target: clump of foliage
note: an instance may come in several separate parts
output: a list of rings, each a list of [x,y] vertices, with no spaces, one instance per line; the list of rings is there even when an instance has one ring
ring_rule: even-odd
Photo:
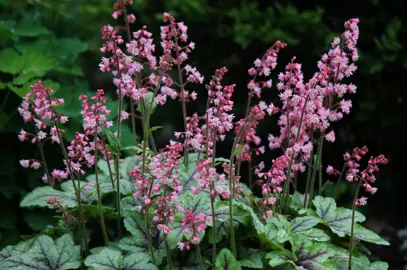
[[[104,90],[99,89],[93,94],[80,94],[82,125],[68,144],[63,140],[70,118],[58,109],[66,100],[54,96],[54,90],[41,81],[31,85],[31,91],[26,94],[18,110],[28,128],[20,131],[18,138],[38,146],[40,157],[20,160],[21,167],[45,171],[42,180],[49,185],[36,188],[21,201],[20,207],[47,207],[53,210],[59,219],[58,226],[48,226],[42,233],[14,246],[8,246],[0,252],[0,267],[15,269],[77,269],[84,265],[92,269],[318,269],[388,269],[387,263],[369,261],[369,251],[362,242],[388,246],[387,241],[361,225],[365,218],[356,208],[367,204],[367,194],[377,193],[374,185],[379,167],[388,163],[383,155],[368,158],[365,168],[361,162],[368,152],[368,147],[357,147],[343,155],[344,165],[339,170],[332,166],[322,167],[323,144],[336,141],[332,124],[351,112],[352,102],[343,97],[356,93],[356,85],[345,82],[357,69],[358,18],[345,22],[342,36],[334,38],[329,51],[323,55],[317,65],[318,70],[306,83],[295,57],[285,66],[285,72],[279,74],[276,86],[280,100],[278,105],[261,100],[263,90],[274,87],[269,75],[276,68],[278,55],[288,44],[276,41],[261,58],[256,59],[249,70],[248,99],[245,115],[238,120],[233,113],[235,84],[225,86],[222,82],[228,71],[226,67],[217,69],[211,79],[206,81],[207,98],[205,111],[188,115],[187,106],[198,98],[195,87],[206,82],[201,73],[187,62],[196,44],[188,40],[188,27],[166,12],[163,16],[165,25],[161,27],[161,54],[156,57],[156,45],[146,25],[132,33],[129,26],[137,21],[135,15],[126,12],[132,0],[118,0],[114,5],[113,19],[123,19],[123,26],[104,26],[101,31],[103,43],[101,50],[104,54],[99,66],[101,71],[111,73],[117,90],[117,107],[115,112],[109,109]],[[162,126],[150,126],[151,114],[170,99],[179,100],[183,116],[184,130],[177,132],[164,149],[157,149],[153,134]],[[356,186],[352,210],[337,206],[335,191],[332,198],[320,196],[330,182],[323,179],[324,171],[337,179],[336,187],[344,180]],[[268,153],[255,128],[268,115],[278,115],[279,135],[269,135],[268,149],[279,154],[271,163],[252,164],[253,157]],[[59,168],[49,168],[44,144],[53,144],[62,155],[63,165]],[[227,136],[234,137],[229,157],[217,157],[217,149]],[[133,146],[123,147],[125,121],[130,121]],[[241,179],[242,162],[249,164],[249,179]],[[142,123],[142,142],[137,141],[136,122]],[[61,189],[54,188],[59,181]],[[128,112],[124,104],[130,104]]]

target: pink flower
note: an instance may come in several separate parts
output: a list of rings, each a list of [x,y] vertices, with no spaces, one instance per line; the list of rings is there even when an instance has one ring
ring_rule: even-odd
[[[22,167],[24,168],[28,168],[30,165],[30,161],[28,160],[20,160],[19,162]]]
[[[159,224],[158,223],[157,228],[165,234],[171,233],[170,232],[171,230],[169,226],[164,224]]]
[[[352,107],[352,102],[349,100],[345,101],[347,100],[341,100],[340,103],[340,107],[343,112],[347,114],[351,113],[350,112],[350,108]]]
[[[334,131],[333,131],[329,132],[329,133],[325,135],[326,140],[330,142],[334,142],[335,140],[335,135]]]
[[[22,142],[28,139],[28,133],[22,129],[19,134],[18,137],[18,139]]]
[[[37,161],[33,161],[31,165],[31,169],[32,168],[36,170],[40,168],[41,166],[41,164]]]
[[[335,172],[333,167],[330,165],[328,166],[327,167],[326,172],[331,175],[335,173],[333,172]]]
[[[135,22],[136,20],[136,18],[134,14],[129,14],[127,17],[128,22],[131,24]]]
[[[353,203],[357,206],[362,206],[367,205],[367,199],[369,198],[362,196],[362,197],[358,199]]]
[[[120,119],[121,121],[126,120],[129,118],[129,113],[125,111],[121,111],[121,118]]]

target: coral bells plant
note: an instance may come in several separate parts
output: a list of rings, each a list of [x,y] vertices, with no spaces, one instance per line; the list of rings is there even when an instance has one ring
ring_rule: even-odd
[[[356,148],[345,154],[342,169],[332,165],[323,166],[323,144],[336,142],[333,124],[350,113],[352,105],[349,95],[356,93],[356,87],[349,80],[357,68],[358,18],[345,22],[343,34],[334,39],[328,52],[322,55],[315,74],[308,80],[304,78],[301,65],[294,56],[279,75],[277,82],[272,82],[271,75],[277,68],[278,55],[288,45],[278,40],[248,70],[248,85],[223,84],[228,71],[226,67],[218,68],[209,80],[205,80],[197,68],[188,63],[189,56],[195,48],[195,43],[188,39],[188,26],[164,12],[160,38],[156,40],[143,24],[138,30],[136,16],[127,12],[132,0],[119,0],[114,5],[113,18],[119,21],[117,26],[106,25],[101,30],[102,40],[100,70],[111,74],[118,102],[117,118],[112,120],[104,90],[98,89],[92,97],[82,94],[78,98],[82,103],[82,127],[68,144],[62,136],[69,118],[56,112],[56,108],[64,105],[64,100],[54,96],[54,91],[39,81],[23,99],[19,111],[28,127],[17,136],[21,141],[37,144],[40,158],[27,157],[20,161],[21,167],[44,171],[43,186],[35,189],[21,201],[21,207],[48,207],[60,217],[60,223],[14,246],[9,246],[0,252],[0,269],[78,269],[85,266],[91,269],[370,269],[388,269],[387,263],[370,261],[364,242],[386,246],[390,243],[360,224],[366,218],[356,209],[366,205],[370,196],[378,192],[375,183],[379,168],[389,161],[382,155],[369,157],[367,146]],[[168,98],[178,101],[182,111],[184,128],[178,131],[163,149],[158,149],[153,136],[160,126],[150,126],[150,120],[155,110],[164,106]],[[269,134],[268,142],[263,142],[256,130],[261,121],[271,115],[278,115],[279,134]],[[351,210],[336,205],[338,186],[344,183],[355,192]],[[49,168],[43,148],[49,142],[61,153],[62,167]],[[247,108],[242,118],[235,117],[233,94],[244,92],[248,95]],[[189,113],[186,107],[198,98],[198,92],[206,103],[205,111]],[[133,146],[123,147],[123,125],[130,125],[133,132]],[[229,157],[218,157],[217,146],[226,146],[225,137],[232,138]],[[337,178],[335,191],[331,195],[324,189],[327,175]],[[279,99],[275,104],[261,98],[263,91],[273,91]],[[243,163],[248,163],[249,170],[247,179],[241,171]],[[253,163],[267,155],[275,157],[269,162]],[[194,89],[199,84],[205,84],[206,93]],[[142,130],[135,130],[139,120]]]

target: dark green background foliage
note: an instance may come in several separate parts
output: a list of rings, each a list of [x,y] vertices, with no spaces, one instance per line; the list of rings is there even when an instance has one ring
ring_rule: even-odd
[[[190,39],[198,45],[189,59],[208,79],[216,68],[226,66],[229,70],[225,83],[236,83],[236,115],[242,116],[246,102],[247,70],[255,59],[277,40],[287,42],[289,46],[281,52],[275,77],[293,56],[302,64],[305,78],[311,77],[316,70],[316,63],[323,52],[327,51],[332,38],[342,31],[344,21],[352,17],[360,17],[360,53],[359,70],[351,79],[358,86],[357,95],[352,98],[354,106],[351,114],[335,126],[337,131],[337,142],[325,148],[324,156],[325,164],[334,164],[341,167],[343,152],[357,146],[368,145],[372,155],[383,153],[390,160],[389,165],[381,174],[377,184],[379,192],[369,200],[369,204],[365,211],[372,229],[389,236],[395,250],[388,248],[375,252],[392,265],[398,265],[397,244],[394,231],[407,225],[405,196],[406,184],[403,176],[406,144],[405,139],[407,110],[404,78],[407,71],[406,33],[407,17],[405,5],[402,0],[319,1],[201,0],[135,0],[132,10],[137,18],[136,26],[147,25],[158,39],[162,12],[167,11],[188,25]],[[25,171],[19,167],[18,160],[37,155],[35,147],[27,143],[18,143],[17,134],[23,124],[16,109],[31,83],[41,78],[56,90],[56,96],[64,97],[67,104],[60,110],[70,117],[70,131],[65,134],[67,140],[71,139],[74,131],[80,127],[80,104],[77,100],[77,95],[103,88],[113,96],[114,92],[110,75],[101,73],[98,68],[100,56],[100,28],[106,24],[117,24],[111,17],[113,0],[59,0],[56,6],[54,0],[0,0],[0,167],[0,248],[16,242],[27,234],[38,231],[54,221],[50,212],[36,209],[22,211],[18,206],[21,199],[29,190],[41,185],[41,173],[30,170]],[[156,135],[158,146],[164,146],[175,130],[182,130],[181,114],[178,103],[170,102],[162,109],[158,109],[153,118],[152,126],[159,125],[165,126]],[[268,132],[277,132],[276,119],[267,117],[258,130],[266,142]],[[51,147],[46,152],[51,167],[59,165],[60,154]],[[276,90],[270,90],[264,93],[264,100],[271,101],[276,99]],[[188,113],[203,109],[201,103],[191,103],[188,107]],[[343,193],[341,204],[349,203],[351,190]],[[229,155],[228,141],[219,150],[220,155]],[[200,86],[196,91],[202,96],[206,96],[204,87]],[[125,136],[125,144],[130,144],[130,136]],[[274,157],[268,153],[265,161],[269,161]],[[112,102],[111,107],[114,113],[117,104]]]

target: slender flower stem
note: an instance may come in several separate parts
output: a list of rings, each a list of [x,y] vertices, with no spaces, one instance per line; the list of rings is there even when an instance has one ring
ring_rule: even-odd
[[[252,166],[252,161],[251,158],[248,162],[248,167],[249,165],[248,172],[248,179],[249,187],[251,188],[253,184]]]
[[[143,176],[144,176],[146,169],[146,155],[148,143],[149,129],[149,122],[152,109],[153,102],[152,101],[148,109],[146,107],[143,100],[142,99],[142,103],[143,129],[143,134],[142,157],[142,164],[141,169]],[[152,244],[152,239],[151,235],[150,224],[148,214],[148,207],[146,204],[145,209],[145,224],[147,232],[147,236],[149,251],[152,261],[155,265],[155,259],[154,252]],[[153,100],[159,88],[160,84],[159,83],[154,91],[154,93],[152,99]],[[154,181],[153,180],[150,186],[148,197],[150,195]]]
[[[298,191],[297,190],[297,185],[298,177],[298,173],[295,173],[294,177],[293,186],[294,192]]]
[[[285,181],[283,189],[283,193],[281,199],[279,210],[280,215],[281,214],[287,197],[289,196],[289,189],[291,176],[291,171],[294,158],[294,156],[293,158],[294,153],[291,157],[287,171],[286,181]]]
[[[289,188],[291,177],[291,170],[294,159],[294,152],[291,156],[289,164],[287,171],[287,177],[285,182],[284,185],[281,203],[280,204],[280,209],[279,213],[282,213],[283,206],[286,199],[289,195]],[[305,100],[304,105],[302,109],[299,125],[296,136],[295,141],[296,144],[298,142],[301,129],[305,112],[306,105],[310,95],[308,94]],[[287,122],[287,136],[286,134],[287,140],[287,148],[290,147],[290,138],[289,140],[290,134],[289,111],[289,107],[287,104],[287,116],[286,114]],[[288,208],[288,203],[287,206]]]
[[[44,167],[45,173],[47,177],[47,180],[50,185],[52,185],[54,184],[50,182],[54,180],[51,180],[51,179],[47,165],[44,152],[42,143],[38,140],[37,139],[37,144],[39,149],[42,162],[42,163]]]
[[[322,151],[321,151],[319,159],[318,173],[319,183],[318,195],[321,195],[323,189],[322,170],[322,165],[321,160],[322,162]]]
[[[121,215],[121,207],[120,203],[121,201],[120,184],[120,180],[119,161],[119,156],[118,154],[115,158],[114,163],[116,179],[116,201],[118,218],[117,223],[118,228],[118,232],[119,238],[122,234]]]
[[[157,264],[156,263],[153,246],[152,245],[151,229],[151,228],[148,216],[148,208],[146,205],[145,209],[146,213],[145,214],[145,221],[147,233],[148,246],[150,255],[152,260],[153,264]]]
[[[111,179],[112,189],[115,190],[115,185],[114,181],[113,174],[110,163],[110,161],[107,154],[106,149],[106,142],[105,144],[104,140],[101,140],[103,147],[105,150],[105,160],[107,164],[109,173],[110,181]]]
[[[101,196],[100,189],[97,160],[97,142],[98,138],[97,135],[97,131],[98,127],[96,127],[96,133],[94,143],[94,158],[95,162],[94,163],[95,169],[96,187],[98,203],[100,220],[104,239],[104,242],[106,246],[109,244],[109,240],[106,228],[106,226],[103,211]]]
[[[168,243],[167,236],[164,232],[164,240],[166,253],[167,257],[168,269],[171,270],[172,270],[172,266],[171,255]]]
[[[198,259],[200,266],[200,270],[201,270],[205,269],[203,267],[203,262],[201,252],[199,242],[196,246],[197,253]]]
[[[120,189],[119,161],[120,155],[118,154],[115,158],[115,162],[116,182],[116,199],[118,218],[118,230],[119,238],[122,234],[120,201],[121,200]],[[118,106],[117,127],[117,140],[120,141],[121,139],[121,115],[123,99],[122,94],[121,84],[119,81],[118,86]],[[117,54],[115,58],[116,62],[118,79],[121,80],[121,72],[120,68],[118,55]],[[117,49],[116,47],[115,50]]]
[[[321,159],[320,161],[322,151],[323,141],[323,137],[325,136],[322,136],[320,140],[318,145],[317,156],[316,164],[314,167],[311,178],[310,192],[308,201],[307,208],[309,208],[313,197],[315,182],[316,178],[316,174],[320,167],[320,165]]]
[[[131,113],[131,125],[133,138],[132,136],[132,143],[134,147],[137,143],[136,126],[136,121],[134,105],[131,99],[129,102]]]
[[[212,180],[210,188],[210,193],[211,205],[212,221],[213,229],[213,233],[212,238],[213,236],[212,253],[212,259],[213,265],[215,264],[216,260],[216,220],[214,203],[214,199],[211,193],[215,186],[214,180]],[[215,168],[216,148],[216,130],[214,130],[213,135],[213,144],[212,163],[212,167]]]
[[[85,219],[82,207],[80,189],[80,182],[78,177],[78,186],[76,186],[75,182],[75,178],[66,149],[63,140],[62,136],[57,120],[54,118],[53,122],[57,132],[60,147],[63,154],[64,160],[66,161],[66,165],[71,179],[75,194],[77,199],[79,212],[80,217],[84,243],[85,251],[86,255],[89,251],[88,244],[87,232],[86,231]],[[50,104],[51,104],[51,97],[49,92],[47,90],[47,97]],[[53,108],[51,106],[52,112],[55,116],[56,114]]]
[[[350,240],[349,249],[349,260],[348,269],[351,270],[352,268],[352,256],[354,244],[354,231],[355,221],[354,223],[356,207],[355,203],[358,197],[359,193],[361,187],[363,182],[362,179],[359,179],[359,182],[357,187],[356,190],[353,202],[352,211],[351,230]]]
[[[308,192],[309,192],[310,184],[311,175],[312,171],[313,163],[313,154],[314,150],[312,150],[310,154],[310,157],[308,163],[308,170],[307,175],[306,186],[304,194],[304,203],[303,208],[305,208],[307,204]]]
[[[236,257],[236,251],[235,238],[233,222],[233,201],[235,185],[234,181],[233,166],[233,161],[235,157],[235,152],[237,143],[244,131],[246,122],[247,122],[248,118],[247,117],[238,134],[235,138],[232,148],[231,153],[229,164],[229,193],[230,191],[229,199],[229,213],[230,235],[230,242],[231,250],[232,254]]]
[[[129,105],[130,105],[131,117],[132,136],[133,135],[132,141],[133,145],[136,145],[137,141],[136,134],[136,123],[134,106],[133,102],[130,98]],[[130,27],[128,19],[128,15],[126,7],[123,8],[124,14],[123,18],[124,17],[126,32],[128,42],[131,42],[131,34]]]
[[[176,54],[177,64],[178,76],[180,88],[181,100],[182,106],[182,110],[184,125],[185,132],[187,132],[187,119],[186,106],[184,84],[182,74],[182,70],[179,59],[179,50],[178,41],[176,35],[174,35],[174,40],[176,47],[176,51],[175,49]],[[188,164],[188,150],[185,144],[184,147],[184,164],[187,168]],[[175,24],[173,30],[176,31],[175,28]]]
[[[345,163],[342,169],[336,185],[335,186],[334,197],[335,201],[337,198],[340,186],[340,184],[342,180],[344,173],[347,167],[347,164]]]

